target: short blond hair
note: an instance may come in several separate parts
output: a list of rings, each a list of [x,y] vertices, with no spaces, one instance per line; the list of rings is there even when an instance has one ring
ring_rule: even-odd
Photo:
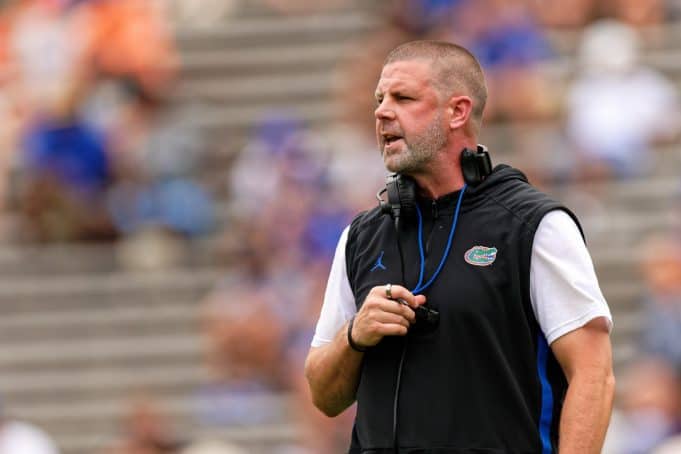
[[[394,62],[417,59],[425,59],[433,62],[433,84],[442,97],[449,97],[458,91],[471,97],[473,101],[472,118],[478,130],[481,126],[484,109],[487,99],[487,89],[484,74],[478,60],[465,48],[456,44],[444,41],[430,40],[419,40],[405,43],[392,50],[385,59],[384,66]]]

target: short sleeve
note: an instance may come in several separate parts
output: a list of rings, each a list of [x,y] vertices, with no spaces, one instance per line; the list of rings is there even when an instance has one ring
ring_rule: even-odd
[[[607,320],[608,330],[612,329],[612,316],[600,289],[591,258],[577,226],[573,219],[564,210],[554,210],[543,217],[536,231],[533,244],[530,273],[530,289],[532,305],[537,320],[549,344],[565,334],[583,326],[595,318],[603,317]]]
[[[355,314],[357,310],[347,274],[345,250],[349,231],[349,225],[343,232],[337,245],[328,280],[321,312],[311,345],[317,347],[330,343],[344,324]]]

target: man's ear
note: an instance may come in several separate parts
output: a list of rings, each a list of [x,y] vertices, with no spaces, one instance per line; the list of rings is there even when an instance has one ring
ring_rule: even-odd
[[[462,94],[461,96],[452,96],[449,100],[448,104],[449,122],[449,126],[452,130],[461,128],[467,124],[471,115],[473,107],[473,102],[471,98]]]

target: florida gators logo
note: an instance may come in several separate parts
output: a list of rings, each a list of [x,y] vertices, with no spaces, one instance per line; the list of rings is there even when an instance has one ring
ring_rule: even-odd
[[[464,257],[465,261],[471,265],[480,266],[486,266],[491,265],[495,261],[497,253],[497,249],[495,247],[475,246],[465,252]]]

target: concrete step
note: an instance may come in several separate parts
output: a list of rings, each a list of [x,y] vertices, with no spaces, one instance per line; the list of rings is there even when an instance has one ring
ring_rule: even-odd
[[[648,50],[640,56],[640,63],[644,66],[652,68],[659,71],[671,80],[678,81],[681,74],[681,64],[678,59],[681,55],[681,49],[676,48],[674,49],[658,49]],[[547,77],[555,83],[567,83],[576,76],[579,66],[577,59],[573,56],[567,55],[561,55],[537,64],[537,68]]]
[[[205,368],[197,361],[185,364],[162,364],[150,363],[128,368],[123,368],[107,364],[100,367],[53,370],[45,369],[39,373],[5,370],[0,378],[0,394],[11,398],[12,402],[27,404],[46,402],[69,404],[78,400],[85,401],[96,398],[121,399],[128,398],[132,390],[151,389],[158,393],[169,394],[196,389],[208,381],[208,374]]]
[[[280,449],[297,441],[300,437],[301,429],[299,425],[293,422],[284,422],[276,424],[271,424],[248,427],[241,427],[214,429],[209,429],[184,425],[177,430],[178,434],[189,439],[202,440],[206,439],[227,441],[240,447],[250,454],[271,454],[275,452],[288,452]],[[102,434],[98,434],[77,432],[59,437],[59,444],[65,454],[91,454],[111,445],[119,438],[116,430],[111,430]]]
[[[181,53],[186,54],[193,50],[220,49],[241,49],[245,51],[254,47],[267,47],[272,48],[314,42],[336,42],[355,37],[361,32],[373,29],[378,23],[376,19],[368,16],[362,12],[347,12],[349,13],[326,14],[303,16],[292,16],[260,17],[232,20],[226,26],[200,27],[180,27],[176,29],[175,36]]]
[[[5,345],[33,340],[60,339],[71,337],[81,337],[119,335],[123,336],[158,333],[160,331],[184,330],[188,327],[198,326],[199,310],[196,301],[185,301],[179,302],[169,301],[153,307],[116,306],[100,307],[94,304],[90,307],[76,308],[46,307],[42,310],[35,311],[3,314],[0,318],[0,341]]]
[[[334,75],[332,68],[324,67],[308,72],[293,74],[278,74],[254,75],[242,78],[214,77],[210,79],[192,80],[181,82],[175,91],[175,101],[202,102],[202,108],[211,106],[215,108],[223,107],[228,108],[235,108],[241,106],[251,109],[259,107],[266,107],[273,108],[277,105],[285,105],[292,106],[309,98],[328,98]]]
[[[207,76],[214,77],[218,75],[226,78],[238,76],[249,76],[275,73],[279,75],[294,73],[302,74],[311,71],[318,71],[323,67],[330,70],[337,65],[340,58],[354,49],[348,43],[335,41],[327,42],[314,41],[275,48],[267,47],[258,47],[245,51],[241,48],[233,49],[202,49],[182,54],[180,65],[182,80],[198,80]]]
[[[62,276],[47,276],[7,279],[0,279],[0,301],[6,302],[0,306],[0,314],[23,312],[39,309],[46,304],[53,304],[64,309],[85,306],[89,300],[91,304],[110,305],[126,305],[129,298],[133,305],[138,305],[142,301],[153,305],[163,301],[173,301],[196,298],[212,287],[221,277],[225,271],[215,268],[203,268],[201,269],[175,269],[156,272],[138,273],[124,271],[100,274],[78,274]]]
[[[303,104],[292,104],[288,102],[281,104],[271,104],[255,106],[246,105],[242,106],[210,107],[203,108],[201,113],[194,120],[199,128],[210,137],[216,140],[226,140],[233,139],[235,144],[239,144],[239,140],[248,136],[252,129],[253,125],[257,124],[264,116],[274,110],[283,112],[301,120],[306,124],[313,127],[328,123],[337,117],[338,113],[330,100],[323,98],[312,100]],[[234,148],[229,152],[235,152],[239,148]]]
[[[11,406],[13,415],[35,421],[44,427],[48,426],[59,432],[78,427],[85,427],[89,424],[104,424],[108,421],[114,423],[124,415],[130,403],[130,394],[127,399],[111,398],[98,398],[74,402],[66,406],[61,402],[36,402],[32,403],[12,402]],[[155,397],[161,402],[163,411],[174,420],[189,424],[194,421],[198,395],[182,394],[163,395],[155,393]],[[258,406],[269,410],[273,420],[286,421],[293,410],[293,402],[291,396],[281,393],[264,393],[250,396],[249,401]]]
[[[643,27],[639,29],[642,41],[642,46],[644,53],[653,50],[677,49],[681,38],[681,22],[666,22],[656,25]],[[583,28],[571,29],[547,29],[546,32],[552,46],[557,53],[561,54],[574,55],[580,43],[583,32]]]
[[[185,332],[161,334],[150,336],[141,335],[124,337],[118,336],[84,339],[69,339],[25,342],[0,351],[0,370],[24,370],[33,368],[60,367],[68,368],[83,367],[92,367],[102,364],[116,364],[122,367],[125,364],[143,363],[147,361],[185,361],[200,357],[202,350],[201,340],[197,332]]]
[[[32,245],[0,244],[0,275],[5,278],[9,276],[43,274],[58,275],[67,274],[112,272],[118,267],[115,255],[115,248],[110,244],[80,244]]]
[[[596,190],[597,193],[603,194],[604,202],[610,204],[615,204],[627,207],[634,203],[643,205],[652,202],[654,207],[659,207],[658,203],[662,201],[666,205],[677,199],[681,186],[678,177],[668,176],[656,176],[652,178],[645,177],[627,181],[618,181],[606,182],[592,185]]]
[[[586,217],[582,220],[587,234],[587,239],[590,244],[601,244],[616,247],[631,248],[632,251],[641,244],[640,242],[648,236],[652,234],[672,231],[681,227],[679,219],[671,212],[659,212],[648,213],[644,216],[637,213],[625,212],[602,213],[599,217]]]
[[[601,289],[605,298],[609,303],[612,309],[624,312],[629,310],[634,311],[638,310],[640,300],[645,291],[644,286],[639,282],[624,279],[617,281],[600,281]]]
[[[25,404],[12,404],[12,414],[20,419],[30,420],[49,431],[56,439],[65,454],[95,450],[108,444],[117,438],[118,425],[126,413],[129,403],[128,399],[105,399],[99,398],[84,402],[77,402],[66,405],[61,403]],[[273,418],[280,421],[252,426],[239,426],[215,428],[200,428],[195,417],[195,398],[189,395],[164,395],[156,394],[162,404],[162,410],[169,420],[174,421],[179,433],[189,438],[193,436],[208,435],[221,437],[245,445],[270,444],[293,439],[299,430],[295,422],[286,416],[291,414],[294,403],[290,395],[284,394],[264,394],[253,397],[253,401],[259,401],[262,406],[271,409]]]
[[[603,244],[600,248],[595,245],[591,245],[590,250],[598,278],[602,282],[619,281],[638,282],[642,282],[642,276],[640,272],[640,265],[641,259],[639,251],[624,248],[620,249],[609,247]]]

